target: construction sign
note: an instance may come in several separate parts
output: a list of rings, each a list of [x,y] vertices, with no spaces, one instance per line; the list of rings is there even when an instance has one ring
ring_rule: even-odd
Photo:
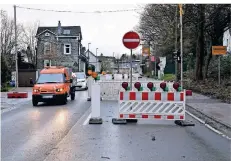
[[[142,48],[142,55],[145,56],[150,56],[150,47],[148,45],[146,46],[143,45]]]
[[[225,46],[212,46],[212,55],[225,55],[227,52],[227,47]]]

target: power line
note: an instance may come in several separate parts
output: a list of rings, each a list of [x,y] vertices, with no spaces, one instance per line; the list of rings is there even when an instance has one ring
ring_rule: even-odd
[[[52,12],[65,13],[78,13],[82,14],[89,13],[98,13],[96,14],[105,13],[109,13],[124,12],[128,12],[140,10],[141,9],[135,9],[119,10],[110,10],[96,11],[88,12],[78,11],[62,10],[54,10],[46,9],[34,8],[19,6],[15,6],[18,8],[30,10],[44,11],[48,12]]]

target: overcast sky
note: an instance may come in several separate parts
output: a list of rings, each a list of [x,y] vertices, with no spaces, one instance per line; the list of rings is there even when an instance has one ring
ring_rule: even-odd
[[[81,26],[83,38],[82,44],[87,47],[88,42],[91,42],[90,49],[94,54],[97,47],[98,49],[98,54],[102,53],[105,55],[112,56],[114,51],[115,54],[130,53],[130,51],[123,46],[122,42],[122,38],[125,33],[131,30],[134,30],[134,26],[138,25],[139,20],[139,16],[136,11],[126,12],[92,14],[90,13],[85,14],[67,13],[44,12],[32,10],[28,10],[19,8],[17,10],[17,21],[26,25],[32,24],[36,21],[40,21],[40,26],[57,26],[60,19],[61,25],[68,26]],[[119,5],[117,4],[113,5],[111,4],[107,5],[95,4],[82,5],[78,4],[66,5],[54,5],[50,4],[42,5],[41,4],[35,5],[25,5],[21,4],[20,6],[43,9],[62,10],[81,11],[88,12],[100,10],[112,10],[131,9],[138,8],[138,4],[123,4]],[[1,9],[6,10],[9,16],[13,17],[13,5],[1,5]],[[137,53],[138,51],[141,49],[137,49]]]

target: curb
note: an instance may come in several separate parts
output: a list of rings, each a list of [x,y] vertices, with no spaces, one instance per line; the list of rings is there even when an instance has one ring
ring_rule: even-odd
[[[197,116],[198,118],[202,119],[205,123],[206,124],[210,125],[210,126],[227,134],[228,133],[231,137],[231,125],[228,125],[228,124],[221,121],[217,119],[212,116],[210,116],[206,114],[191,106],[187,104],[186,105],[187,111],[188,111],[193,114]]]

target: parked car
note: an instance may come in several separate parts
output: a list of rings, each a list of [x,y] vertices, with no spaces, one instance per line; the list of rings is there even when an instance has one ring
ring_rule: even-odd
[[[87,77],[85,73],[83,72],[76,72],[75,74],[77,78],[77,85],[76,90],[77,88],[87,90],[88,89],[87,82]]]

